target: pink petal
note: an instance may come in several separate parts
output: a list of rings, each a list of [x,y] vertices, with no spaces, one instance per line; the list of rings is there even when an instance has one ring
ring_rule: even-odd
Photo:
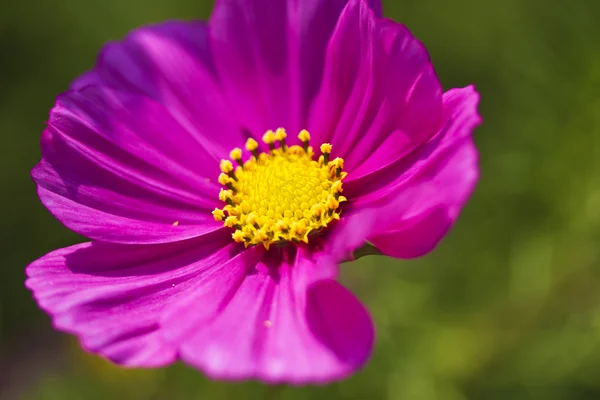
[[[282,126],[295,136],[300,129],[306,128],[308,108],[318,89],[321,81],[326,47],[339,16],[348,0],[218,0],[210,20],[210,46],[217,72],[225,94],[241,123],[256,135],[262,135],[266,130]],[[380,15],[382,6],[379,0],[369,0],[369,4]]]
[[[356,179],[376,171],[400,159],[433,135],[440,125],[442,106],[440,85],[424,47],[404,26],[391,21],[378,18],[362,0],[350,0],[343,12],[327,49],[323,84],[313,106],[309,128],[317,143],[328,142],[333,145],[333,155],[345,158],[345,168],[350,174],[348,179]]]
[[[324,382],[344,378],[363,365],[370,355],[374,337],[373,327],[368,313],[353,295],[333,280],[336,272],[336,266],[319,266],[310,251],[300,247],[295,255],[293,250],[272,250],[255,268],[246,263],[237,265],[233,263],[223,267],[212,280],[199,283],[187,296],[166,310],[162,324],[170,341],[181,343],[180,351],[183,360],[201,369],[214,379],[245,379],[256,378],[272,383],[283,382],[297,384]]]
[[[32,291],[40,307],[51,315],[56,328],[77,335],[85,348],[126,366],[153,367],[169,364],[177,359],[177,345],[165,341],[159,319],[162,310],[191,288],[193,284],[219,265],[227,263],[238,252],[231,243],[228,233],[221,232],[201,240],[196,239],[184,242],[150,246],[120,245],[101,243],[86,243],[55,251],[28,265],[26,286]]]
[[[164,23],[143,27],[133,31],[122,41],[108,44],[103,49],[93,70],[76,80],[71,87],[78,89],[91,85],[109,86],[121,90],[148,95],[164,105],[174,118],[205,146],[208,152],[219,158],[225,157],[232,148],[244,143],[245,138],[241,127],[235,118],[236,114],[225,101],[215,73],[207,42],[208,30],[204,22],[169,21]]]
[[[422,256],[432,250],[450,229],[456,221],[462,208],[471,194],[478,178],[477,160],[478,155],[474,145],[469,141],[456,150],[452,157],[447,159],[448,165],[442,169],[437,171],[436,176],[428,183],[420,183],[429,186],[429,190],[423,190],[413,198],[410,204],[400,201],[394,203],[393,209],[400,209],[403,211],[395,214],[392,210],[388,215],[390,223],[381,223],[371,234],[368,239],[371,243],[386,255],[401,258],[410,258]]]
[[[472,140],[472,131],[480,122],[477,107],[479,97],[472,86],[464,89],[453,89],[444,94],[444,126],[430,141],[405,159],[367,178],[348,182],[346,192],[352,200],[349,208],[358,214],[354,216],[346,215],[348,229],[354,229],[386,255],[401,258],[418,257],[432,250],[452,226],[473,190],[478,178],[478,155]],[[334,241],[343,247],[344,238]]]
[[[172,241],[202,235],[220,228],[209,213],[218,205],[219,183],[208,181],[219,176],[218,160],[205,150],[200,142],[172,118],[163,106],[148,97],[91,86],[77,92],[70,92],[59,97],[42,138],[42,160],[32,172],[41,200],[56,217],[68,227],[78,233],[96,240],[126,243],[155,243]]]

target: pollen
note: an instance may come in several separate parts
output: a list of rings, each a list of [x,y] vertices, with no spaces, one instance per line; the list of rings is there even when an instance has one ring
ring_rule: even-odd
[[[343,170],[343,159],[339,158],[329,161],[332,148],[331,144],[325,143],[320,146],[322,155],[315,161],[313,149],[309,144],[310,134],[303,129],[298,136],[303,146],[286,146],[287,133],[282,127],[274,131],[268,130],[261,139],[269,150],[262,152],[258,143],[253,139],[248,139],[244,147],[253,155],[243,162],[241,149],[236,148],[230,152],[230,160],[221,160],[218,181],[223,187],[218,197],[226,205],[213,211],[214,218],[233,230],[232,237],[235,242],[243,243],[247,247],[262,244],[267,250],[272,244],[301,243],[308,243],[309,239],[328,226],[332,221],[340,219],[340,204],[347,200],[343,195],[342,181],[347,174]],[[234,162],[240,166],[234,168]]]

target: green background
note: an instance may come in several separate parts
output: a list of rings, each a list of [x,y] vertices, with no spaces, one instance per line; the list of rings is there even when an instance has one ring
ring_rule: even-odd
[[[173,18],[206,18],[213,4],[199,0],[9,1],[0,2],[0,177],[1,181],[0,272],[0,399],[219,399],[223,398],[463,400],[511,399],[574,400],[600,399],[600,24],[599,0],[452,0],[394,0],[385,2],[385,15],[405,24],[427,45],[443,85],[448,88],[475,83],[482,96],[480,109],[485,123],[475,132],[481,158],[482,180],[455,228],[432,254],[418,260],[401,262],[373,256],[343,267],[343,280],[368,305],[377,324],[378,339],[374,354],[366,368],[347,381],[322,387],[268,389],[259,383],[210,382],[198,372],[183,365],[153,371],[121,370],[81,351],[73,338],[53,331],[49,320],[36,306],[23,286],[25,265],[49,251],[82,240],[54,220],[38,201],[28,172],[40,158],[38,140],[55,95],[65,90],[72,79],[91,66],[101,45],[142,24]]]

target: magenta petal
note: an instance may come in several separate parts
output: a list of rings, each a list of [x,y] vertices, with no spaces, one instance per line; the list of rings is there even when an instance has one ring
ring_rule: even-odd
[[[78,79],[72,84],[73,88],[80,89],[90,85],[110,86],[119,90],[148,95],[164,105],[174,118],[196,136],[217,157],[225,157],[232,148],[240,145],[245,139],[241,128],[235,119],[236,114],[225,101],[215,73],[207,42],[208,28],[204,22],[169,21],[161,24],[146,26],[133,31],[122,41],[108,44],[103,48],[95,68]]]
[[[169,364],[177,359],[177,347],[165,340],[159,322],[159,316],[163,309],[188,290],[194,281],[217,265],[227,262],[235,253],[228,234],[219,233],[211,235],[210,240],[196,240],[170,244],[147,246],[120,245],[97,243],[86,243],[55,251],[30,264],[27,268],[27,287],[32,291],[40,307],[50,314],[57,328],[77,335],[86,349],[101,354],[114,362],[128,366],[153,367]]]
[[[354,207],[366,207],[378,205],[386,202],[391,197],[398,196],[409,187],[414,186],[421,182],[433,180],[439,171],[452,166],[447,163],[463,145],[473,146],[472,137],[473,131],[479,124],[481,120],[477,110],[479,96],[474,87],[470,86],[465,88],[448,90],[443,97],[444,110],[443,117],[443,126],[430,140],[415,151],[392,165],[366,177],[358,179],[353,179],[349,175],[345,182],[345,194],[353,199]],[[477,171],[476,160],[471,162],[475,171]]]
[[[401,258],[409,258],[418,257],[427,253],[433,249],[453,225],[466,201],[474,188],[478,177],[478,170],[476,166],[478,155],[473,143],[469,142],[464,144],[454,153],[453,157],[447,159],[448,165],[437,173],[430,183],[423,183],[424,187],[428,185],[430,190],[423,190],[413,198],[409,205],[401,201],[394,203],[393,209],[400,208],[404,211],[398,215],[394,215],[393,210],[387,215],[390,219],[388,223],[382,222],[371,234],[368,240],[386,255]]]
[[[355,210],[369,210],[356,216],[346,215],[348,229],[355,229],[387,255],[402,258],[410,258],[422,255],[432,250],[457,219],[460,212],[475,186],[478,176],[478,155],[472,140],[472,131],[480,122],[477,107],[479,96],[472,86],[462,89],[453,89],[444,94],[444,127],[426,144],[403,160],[367,178],[347,182],[346,191],[352,200],[351,208]],[[339,239],[340,246],[344,246],[344,239]]]
[[[373,327],[368,313],[352,294],[333,280],[336,270],[335,266],[325,269],[322,265],[317,266],[308,250],[299,247],[295,258],[286,260],[287,249],[283,251],[284,261],[280,250],[271,252],[260,263],[253,265],[247,261],[225,265],[212,280],[199,283],[187,296],[167,309],[162,323],[170,340],[181,344],[180,350],[183,360],[203,370],[211,377],[221,379],[245,379],[256,378],[272,383],[283,382],[295,384],[326,382],[345,377],[363,365],[370,355],[374,337]]]
[[[218,0],[210,20],[210,46],[218,75],[224,91],[242,124],[256,135],[262,135],[266,130],[282,126],[294,133],[293,138],[300,129],[306,128],[308,108],[319,87],[323,71],[325,49],[340,14],[348,0]],[[379,0],[369,0],[368,4],[381,14],[381,4]]]
[[[56,217],[75,232],[96,240],[126,243],[149,243],[173,241],[200,235],[220,228],[209,213],[218,205],[219,185],[208,180],[219,176],[218,160],[203,148],[202,144],[172,118],[164,107],[147,97],[91,86],[79,92],[69,92],[58,99],[42,138],[42,160],[32,172],[41,200]]]
[[[330,142],[333,146],[333,154],[345,158],[345,168],[350,174],[349,179],[355,179],[378,170],[398,160],[432,136],[440,126],[442,109],[441,88],[426,51],[422,44],[402,25],[378,18],[363,1],[351,0],[343,11],[326,52],[324,80],[317,98],[313,106],[309,128],[317,143]]]

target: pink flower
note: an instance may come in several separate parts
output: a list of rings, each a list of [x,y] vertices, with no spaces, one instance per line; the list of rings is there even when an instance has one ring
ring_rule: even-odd
[[[473,189],[478,176],[477,155],[471,136],[480,119],[477,113],[478,96],[473,87],[443,92],[424,48],[404,26],[383,18],[378,0],[218,0],[209,22],[169,22],[137,29],[120,42],[105,46],[94,69],[75,80],[71,90],[59,96],[41,140],[43,157],[32,173],[42,202],[64,225],[92,241],[52,252],[27,266],[28,284],[41,308],[51,315],[56,328],[77,335],[85,348],[127,367],[159,367],[180,359],[217,379],[250,379],[297,384],[326,382],[348,376],[362,366],[370,356],[375,333],[368,312],[349,291],[336,282],[338,264],[367,242],[390,257],[411,258],[430,252],[450,228]]]

